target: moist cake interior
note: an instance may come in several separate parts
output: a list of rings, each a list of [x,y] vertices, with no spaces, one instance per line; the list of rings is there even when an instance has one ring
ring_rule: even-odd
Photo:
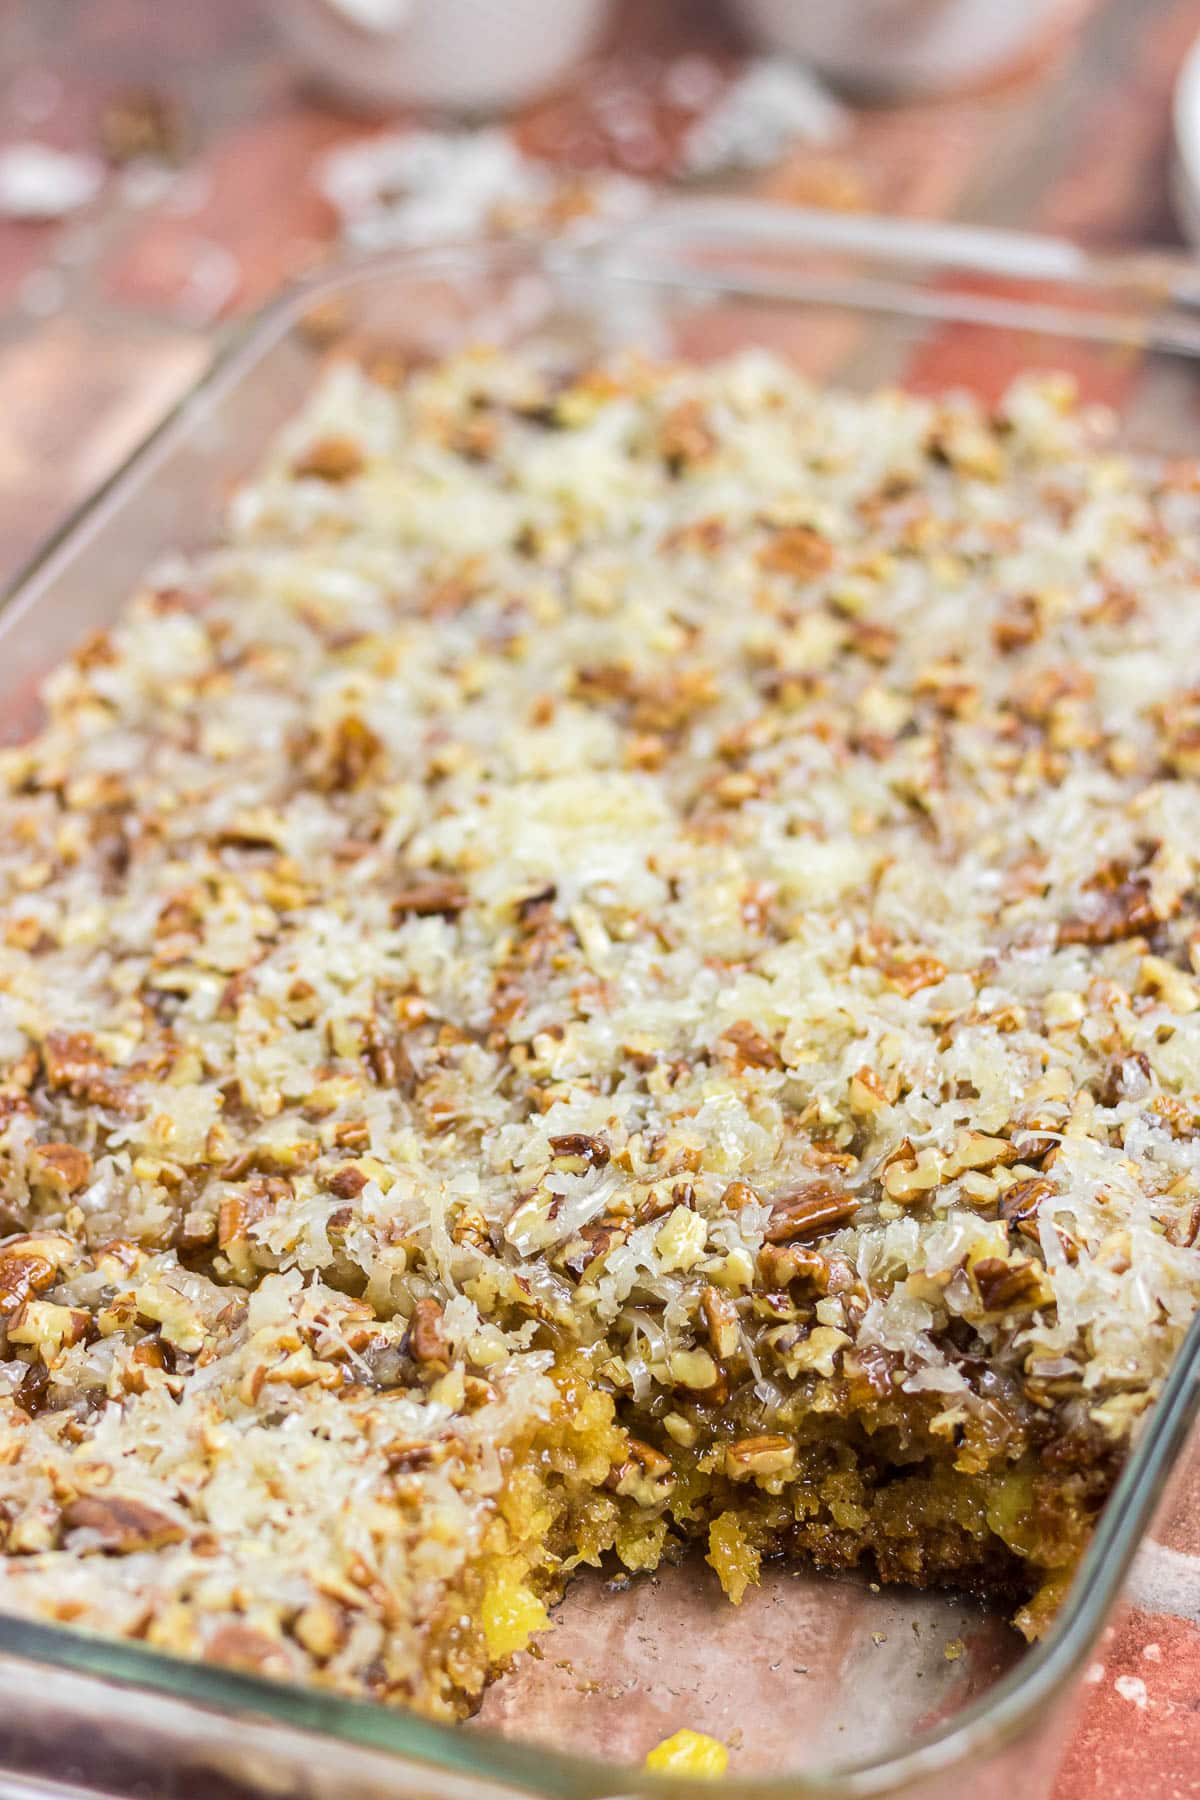
[[[993,413],[966,398],[822,392],[760,353],[703,368],[621,359],[574,372],[483,351],[385,380],[339,366],[232,503],[221,543],[154,569],[123,615],[48,679],[46,727],[0,766],[0,1607],[235,1667],[461,1716],[585,1562],[648,1570],[696,1540],[733,1602],[774,1556],[993,1594],[1032,1635],[1047,1621],[1200,1296],[1200,914],[1200,474],[1118,452],[1109,423],[1053,378],[1021,382]]]

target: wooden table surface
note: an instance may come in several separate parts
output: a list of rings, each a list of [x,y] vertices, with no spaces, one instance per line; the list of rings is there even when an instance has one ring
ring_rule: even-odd
[[[113,99],[149,87],[177,107],[184,138],[182,173],[166,188],[114,170],[95,203],[62,223],[0,223],[0,583],[8,579],[73,503],[105,474],[204,365],[226,316],[256,305],[291,275],[337,253],[337,222],[311,181],[315,158],[371,127],[313,94],[281,55],[262,0],[0,0],[0,146],[25,138],[94,154]],[[1078,0],[1067,27],[1002,82],[965,97],[855,113],[850,138],[834,152],[799,148],[740,186],[799,204],[832,204],[896,214],[952,217],[1067,233],[1093,245],[1122,246],[1177,242],[1168,196],[1171,85],[1184,52],[1200,31],[1200,0]],[[1097,1652],[1059,1777],[1054,1800],[1177,1800],[1200,1793],[1200,1447],[1196,1450],[1135,1569],[1127,1604]],[[629,0],[603,69],[641,71],[692,48],[734,57],[737,51],[700,0]],[[585,111],[578,92],[532,110],[521,124],[526,147],[551,153]]]

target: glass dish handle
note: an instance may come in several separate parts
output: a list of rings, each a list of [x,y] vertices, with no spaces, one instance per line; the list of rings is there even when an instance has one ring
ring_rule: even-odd
[[[1185,256],[1162,252],[1126,254],[1097,253],[1064,237],[951,222],[831,212],[764,201],[693,198],[668,202],[603,234],[586,252],[608,273],[649,275],[660,280],[739,255],[751,264],[786,253],[857,258],[864,270],[884,267],[893,278],[899,265],[927,274],[941,272],[1087,290],[1129,303],[1134,297],[1151,317],[1176,308],[1192,314],[1200,309],[1200,266]]]

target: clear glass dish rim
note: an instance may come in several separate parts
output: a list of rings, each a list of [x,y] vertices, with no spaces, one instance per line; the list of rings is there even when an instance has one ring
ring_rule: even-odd
[[[389,251],[354,259],[289,286],[231,332],[200,375],[110,476],[77,505],[0,595],[0,616],[32,609],[63,567],[125,502],[251,368],[298,327],[307,311],[364,281],[465,271],[586,276],[590,280],[782,303],[842,305],[861,312],[1030,330],[1200,360],[1200,272],[1175,252],[1098,256],[1064,239],[951,224],[838,215],[753,201],[700,199],[668,202],[640,221],[586,244],[481,241]],[[1098,1523],[1078,1573],[1049,1633],[992,1689],[944,1726],[933,1728],[901,1752],[776,1776],[737,1775],[724,1790],[764,1800],[843,1800],[888,1793],[974,1757],[999,1751],[1060,1700],[1092,1649],[1200,1410],[1200,1318],[1198,1314]],[[195,1663],[171,1654],[0,1613],[0,1656],[114,1683],[215,1712],[256,1716],[273,1724],[556,1800],[697,1790],[694,1779],[661,1776],[425,1719],[417,1714]],[[805,276],[753,267],[754,252],[772,246],[870,259],[871,275]],[[1036,284],[1035,295],[996,296],[933,284],[934,272]],[[724,253],[719,266],[687,261],[698,249]],[[1069,297],[1080,289],[1089,296],[1086,309]]]

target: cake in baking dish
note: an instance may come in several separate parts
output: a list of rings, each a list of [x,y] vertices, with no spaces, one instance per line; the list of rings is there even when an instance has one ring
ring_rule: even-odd
[[[994,412],[968,400],[821,392],[763,353],[704,368],[619,359],[573,372],[479,352],[386,383],[339,366],[234,501],[219,545],[156,570],[119,620],[48,679],[45,728],[0,764],[0,1608],[453,1717],[539,1628],[575,1567],[610,1557],[643,1571],[697,1539],[733,1601],[774,1556],[992,1592],[1034,1633],[1049,1616],[1200,1296],[1200,474],[1128,456],[1061,380],[1023,381]]]

